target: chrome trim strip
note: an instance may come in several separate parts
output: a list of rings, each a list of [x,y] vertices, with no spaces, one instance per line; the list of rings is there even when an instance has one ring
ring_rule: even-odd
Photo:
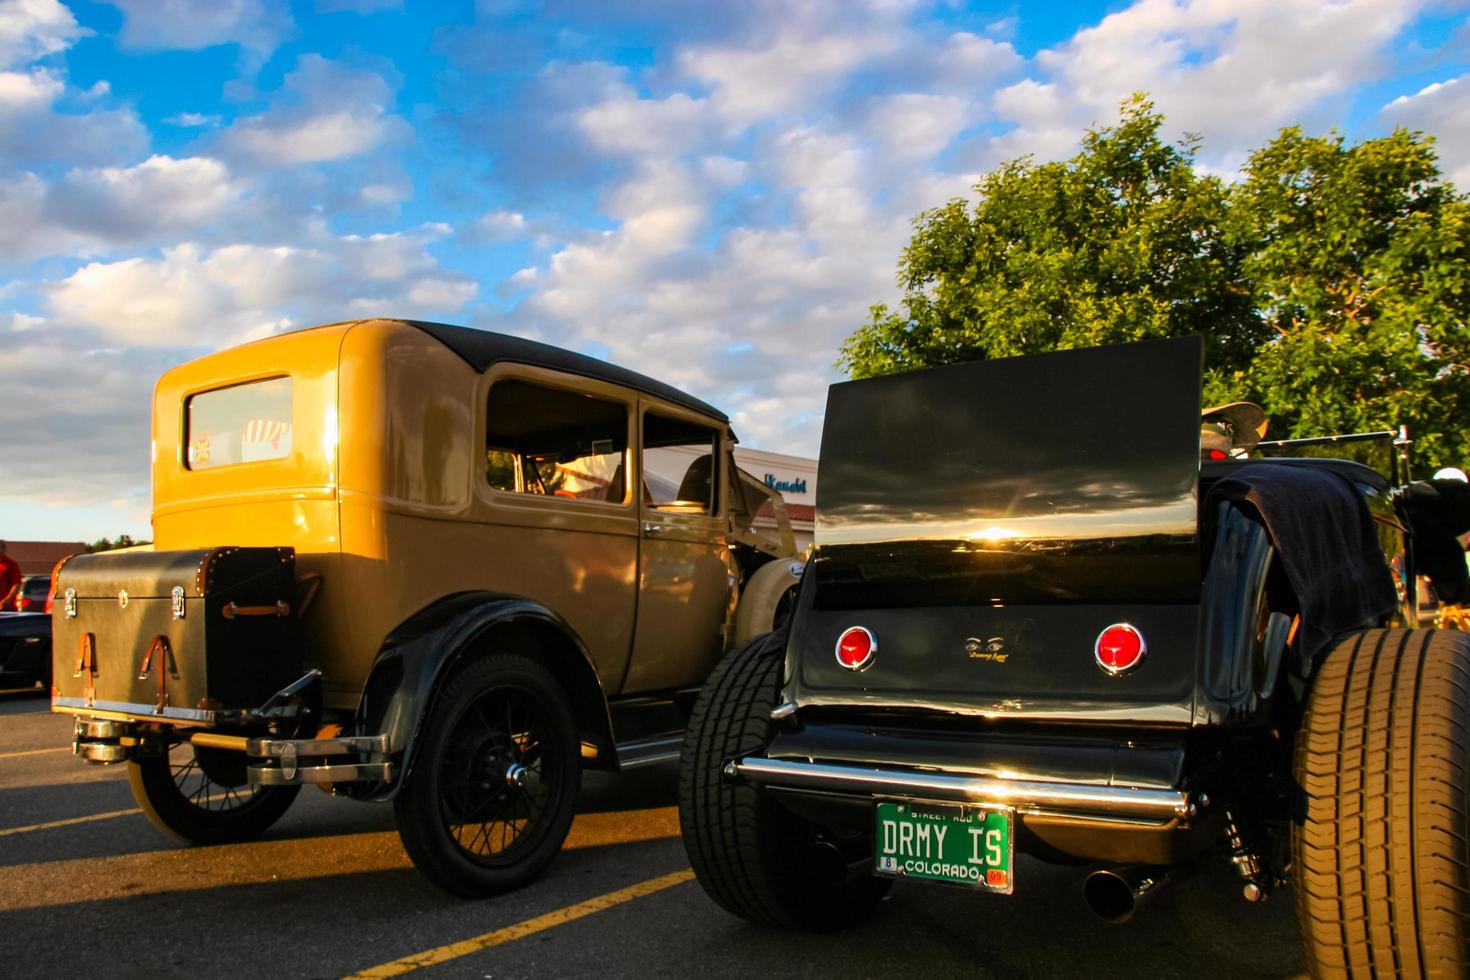
[[[108,712],[118,714],[135,715],[137,721],[157,721],[161,719],[172,719],[213,725],[216,720],[216,712],[212,711],[167,706],[161,709],[149,704],[96,700],[90,702],[83,698],[57,696],[52,699],[52,708],[83,710],[89,712]]]
[[[679,758],[683,740],[681,735],[672,737],[656,738],[620,743],[616,748],[619,771],[644,767],[676,760]]]
[[[277,786],[311,784],[329,784],[362,781],[387,782],[393,778],[393,767],[391,762],[379,762],[300,767],[291,772],[273,766],[255,765],[247,767],[249,781],[252,786]]]
[[[1188,794],[1183,791],[959,775],[935,772],[882,769],[746,757],[733,762],[733,775],[768,786],[879,796],[915,796],[928,799],[994,803],[1011,806],[1023,812],[1047,811],[1049,815],[1079,814],[1162,821],[1192,817],[1196,809]]]

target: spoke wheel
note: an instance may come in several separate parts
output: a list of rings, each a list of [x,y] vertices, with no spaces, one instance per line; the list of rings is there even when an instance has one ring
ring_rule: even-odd
[[[141,809],[158,829],[189,843],[216,844],[250,839],[265,831],[283,815],[298,794],[299,787],[251,787],[248,782],[244,754],[194,746],[185,740],[172,738],[167,753],[131,761],[128,765],[130,787]]]
[[[541,872],[559,849],[569,829],[580,779],[578,744],[571,715],[558,683],[540,663],[525,657],[504,655],[476,660],[464,666],[447,683],[434,704],[406,782],[394,802],[402,842],[415,864],[432,880],[453,893],[472,897],[498,893],[520,886]]]

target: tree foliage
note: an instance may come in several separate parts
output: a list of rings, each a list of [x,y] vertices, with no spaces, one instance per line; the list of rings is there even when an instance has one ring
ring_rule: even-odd
[[[840,364],[857,378],[952,362],[1196,333],[1206,340],[1206,400],[1250,399],[1264,405],[1272,419],[1272,436],[1287,437],[1410,426],[1422,464],[1464,463],[1470,442],[1457,420],[1470,403],[1470,340],[1465,332],[1470,296],[1470,205],[1441,177],[1430,136],[1404,131],[1350,146],[1338,133],[1313,138],[1292,127],[1251,155],[1240,179],[1230,184],[1195,167],[1196,139],[1172,146],[1159,139],[1163,119],[1141,95],[1133,97],[1116,125],[1091,131],[1071,161],[1038,164],[1027,158],[1007,162],[980,179],[974,201],[955,200],[920,215],[899,263],[900,311],[879,305],[843,345]]]
[[[142,540],[134,540],[128,533],[123,533],[115,540],[104,537],[87,545],[87,553],[98,553],[118,549],[150,544],[152,541]]]

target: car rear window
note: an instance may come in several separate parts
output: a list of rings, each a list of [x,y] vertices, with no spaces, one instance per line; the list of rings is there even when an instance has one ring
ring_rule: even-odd
[[[190,397],[186,403],[186,467],[194,471],[242,463],[285,458],[290,455],[292,447],[292,387],[290,377],[261,380],[208,391]]]

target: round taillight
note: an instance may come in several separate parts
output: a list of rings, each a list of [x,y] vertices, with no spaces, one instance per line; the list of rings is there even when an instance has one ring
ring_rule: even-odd
[[[1146,654],[1147,646],[1142,633],[1130,624],[1122,623],[1107,627],[1098,637],[1095,643],[1095,657],[1098,664],[1103,670],[1113,675],[1123,674],[1137,667]]]
[[[869,629],[859,626],[854,626],[847,629],[839,636],[835,651],[837,661],[845,668],[856,671],[863,670],[870,666],[877,653],[878,645],[875,635]]]

